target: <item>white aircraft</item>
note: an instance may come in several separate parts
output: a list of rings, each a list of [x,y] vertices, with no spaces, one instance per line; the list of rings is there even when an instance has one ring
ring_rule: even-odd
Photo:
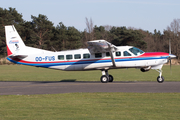
[[[131,46],[116,46],[104,40],[96,40],[88,42],[88,49],[84,49],[70,50],[57,52],[49,51],[31,47],[26,46],[13,25],[8,25],[10,26],[5,26],[6,40],[8,57],[6,58],[10,61],[17,64],[29,65],[31,66],[42,67],[61,70],[69,71],[73,71],[96,70],[102,70],[102,75],[100,79],[102,83],[113,82],[113,76],[108,74],[108,69],[129,68],[140,68],[142,72],[148,71],[153,68],[159,72],[159,76],[157,77],[157,81],[161,84],[164,80],[162,73],[162,66],[170,60],[176,56],[169,53],[159,52],[148,52],[146,53],[139,49],[135,47]]]

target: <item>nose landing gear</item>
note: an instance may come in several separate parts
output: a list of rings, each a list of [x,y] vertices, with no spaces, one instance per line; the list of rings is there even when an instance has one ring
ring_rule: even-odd
[[[156,69],[157,72],[159,72],[159,76],[157,78],[157,82],[160,83],[164,82],[164,77],[162,75],[162,70],[160,69]]]

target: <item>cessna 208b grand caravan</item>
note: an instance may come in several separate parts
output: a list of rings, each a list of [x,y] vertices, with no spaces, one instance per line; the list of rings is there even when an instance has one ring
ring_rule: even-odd
[[[102,75],[100,79],[102,83],[113,82],[113,76],[108,74],[108,69],[129,68],[140,68],[142,72],[148,71],[153,68],[159,72],[159,76],[157,77],[157,81],[161,84],[164,80],[162,73],[162,66],[170,60],[176,56],[169,53],[159,52],[150,52],[146,53],[139,49],[135,47],[129,46],[116,46],[104,40],[96,40],[87,42],[88,46],[88,49],[83,49],[63,51],[57,52],[49,51],[31,47],[26,46],[13,25],[8,25],[10,26],[5,26],[6,40],[8,57],[6,58],[10,61],[17,64],[29,65],[31,66],[42,67],[61,70],[69,71],[73,71],[96,70],[102,70]]]

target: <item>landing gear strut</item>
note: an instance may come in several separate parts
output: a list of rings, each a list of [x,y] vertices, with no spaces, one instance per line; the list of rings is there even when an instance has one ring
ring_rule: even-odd
[[[113,76],[108,74],[108,70],[102,70],[102,75],[100,79],[102,83],[113,82]]]
[[[160,69],[155,70],[158,72],[159,72],[159,76],[157,78],[157,82],[161,83],[164,82],[164,77],[162,75],[162,70]]]

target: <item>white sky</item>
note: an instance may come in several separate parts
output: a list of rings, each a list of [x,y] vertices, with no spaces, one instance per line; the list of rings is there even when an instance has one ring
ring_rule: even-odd
[[[17,11],[23,15],[23,19],[27,21],[31,21],[31,15],[36,16],[40,14],[46,15],[49,20],[53,22],[55,27],[59,22],[63,22],[64,26],[74,26],[77,30],[83,31],[86,27],[85,21],[85,17],[92,18],[94,25],[100,26],[101,25],[122,26],[138,28],[152,32],[154,32],[154,29],[161,30],[161,34],[165,28],[174,20],[172,19],[180,18],[180,0],[27,0],[0,0],[0,7],[8,9],[9,7],[16,8]]]

